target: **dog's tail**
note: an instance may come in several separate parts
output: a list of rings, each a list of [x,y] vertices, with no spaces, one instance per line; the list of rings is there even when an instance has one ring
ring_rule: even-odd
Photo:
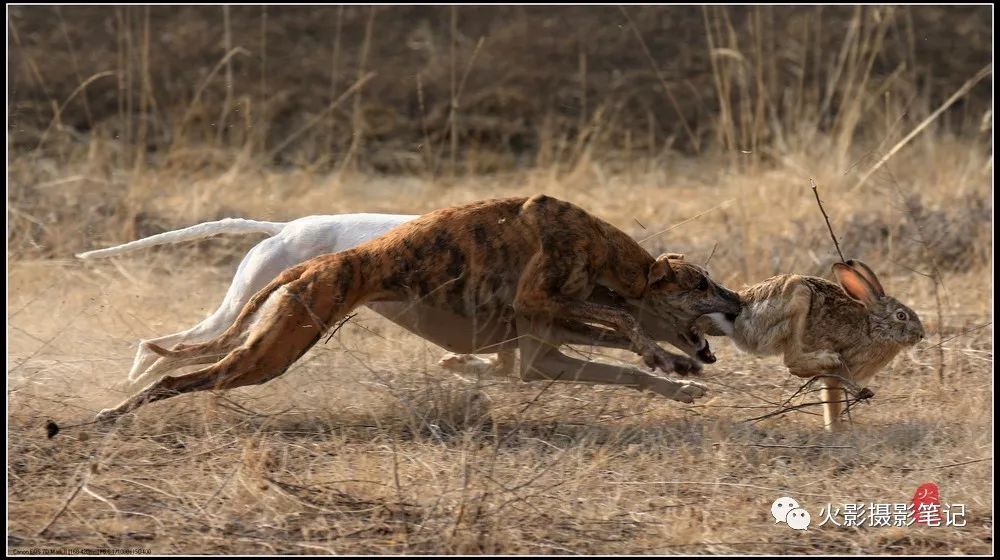
[[[130,252],[150,247],[167,244],[171,244],[200,239],[221,234],[234,234],[265,233],[271,236],[279,233],[286,224],[281,222],[268,222],[237,218],[228,218],[220,220],[202,223],[185,228],[161,233],[113,247],[76,254],[79,259],[103,258]]]

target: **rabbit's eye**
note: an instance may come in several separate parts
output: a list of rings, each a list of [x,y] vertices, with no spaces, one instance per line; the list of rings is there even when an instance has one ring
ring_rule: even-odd
[[[895,316],[897,320],[901,321],[905,321],[908,319],[908,315],[903,311],[897,311],[896,315]]]

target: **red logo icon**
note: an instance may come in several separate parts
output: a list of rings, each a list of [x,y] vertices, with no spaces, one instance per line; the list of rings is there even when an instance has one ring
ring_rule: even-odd
[[[913,515],[915,524],[924,524],[928,526],[939,526],[941,523],[941,517],[940,513],[941,505],[940,494],[938,486],[934,483],[924,483],[916,489],[913,499]]]

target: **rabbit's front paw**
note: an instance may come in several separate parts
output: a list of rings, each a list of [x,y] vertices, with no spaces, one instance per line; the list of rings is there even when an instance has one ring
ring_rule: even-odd
[[[840,356],[837,353],[825,350],[821,350],[813,353],[810,357],[815,363],[816,368],[826,370],[839,368],[842,363]]]

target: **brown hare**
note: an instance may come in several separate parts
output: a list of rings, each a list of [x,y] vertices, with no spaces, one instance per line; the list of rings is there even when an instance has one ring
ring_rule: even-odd
[[[739,293],[744,305],[739,315],[708,314],[716,329],[707,329],[709,333],[729,336],[741,350],[757,355],[783,355],[785,365],[793,375],[806,378],[829,374],[840,377],[822,377],[821,397],[824,402],[824,423],[828,431],[838,431],[845,427],[841,418],[847,400],[841,377],[861,384],[893,359],[901,349],[913,345],[924,337],[924,329],[918,316],[913,310],[886,294],[875,274],[868,266],[857,260],[833,264],[833,272],[839,285],[818,277],[795,275],[778,275],[744,289]]]

